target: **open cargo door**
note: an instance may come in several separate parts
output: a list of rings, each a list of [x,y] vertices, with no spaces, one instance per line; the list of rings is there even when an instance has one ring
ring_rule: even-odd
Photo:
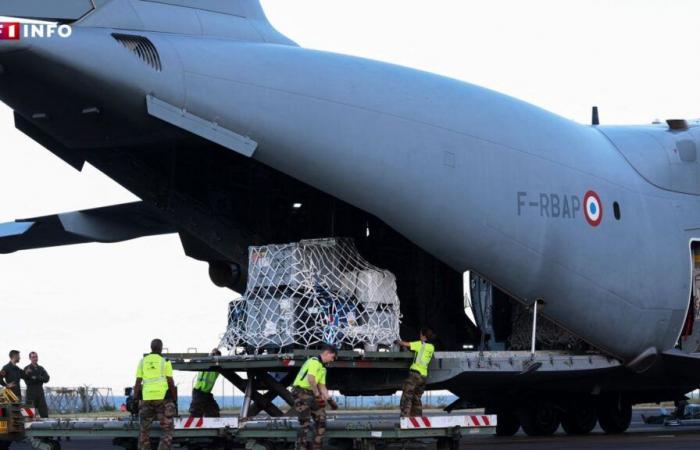
[[[692,353],[697,352],[700,347],[700,241],[693,241],[691,244],[691,257],[692,267],[691,292],[687,314],[681,334],[680,343],[681,350],[685,353]]]

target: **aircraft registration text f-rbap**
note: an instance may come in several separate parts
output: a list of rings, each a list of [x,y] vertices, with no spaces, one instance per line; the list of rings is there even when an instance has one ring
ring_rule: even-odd
[[[548,218],[575,219],[580,214],[581,208],[581,199],[576,195],[553,193],[531,193],[524,191],[519,191],[517,194],[517,212],[518,216],[533,213]]]

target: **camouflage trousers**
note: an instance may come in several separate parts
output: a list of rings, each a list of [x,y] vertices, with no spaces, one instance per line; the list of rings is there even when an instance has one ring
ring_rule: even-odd
[[[403,391],[400,403],[401,417],[414,417],[422,415],[422,396],[425,390],[426,382],[426,378],[414,371],[410,371],[408,378],[405,381],[402,389]]]
[[[300,427],[298,431],[297,440],[297,450],[308,450],[308,430],[310,427],[312,416],[315,423],[315,432],[312,449],[316,450],[322,448],[322,443],[323,437],[326,431],[326,415],[325,408],[319,408],[314,395],[311,391],[294,387],[291,392],[294,398],[294,407],[298,415]]]
[[[157,400],[153,401],[141,401],[139,405],[140,426],[139,441],[139,450],[151,450],[150,439],[150,431],[154,420],[158,420],[161,426],[162,434],[158,448],[158,450],[170,450],[172,444],[172,440],[174,425],[174,417],[176,413],[176,408],[174,403],[169,400]]]

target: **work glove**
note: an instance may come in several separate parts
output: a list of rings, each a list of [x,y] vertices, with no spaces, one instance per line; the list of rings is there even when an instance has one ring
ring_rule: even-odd
[[[329,398],[327,401],[332,410],[338,410],[338,408],[339,408],[337,403],[333,398]]]
[[[326,402],[321,395],[316,395],[315,398],[316,404],[319,409],[321,409],[325,408],[326,404]]]

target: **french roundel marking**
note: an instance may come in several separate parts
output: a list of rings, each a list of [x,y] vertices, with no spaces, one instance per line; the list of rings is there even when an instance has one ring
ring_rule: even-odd
[[[593,191],[588,191],[584,197],[584,213],[586,220],[591,226],[596,227],[601,223],[603,215],[603,209],[601,200],[597,193]]]

